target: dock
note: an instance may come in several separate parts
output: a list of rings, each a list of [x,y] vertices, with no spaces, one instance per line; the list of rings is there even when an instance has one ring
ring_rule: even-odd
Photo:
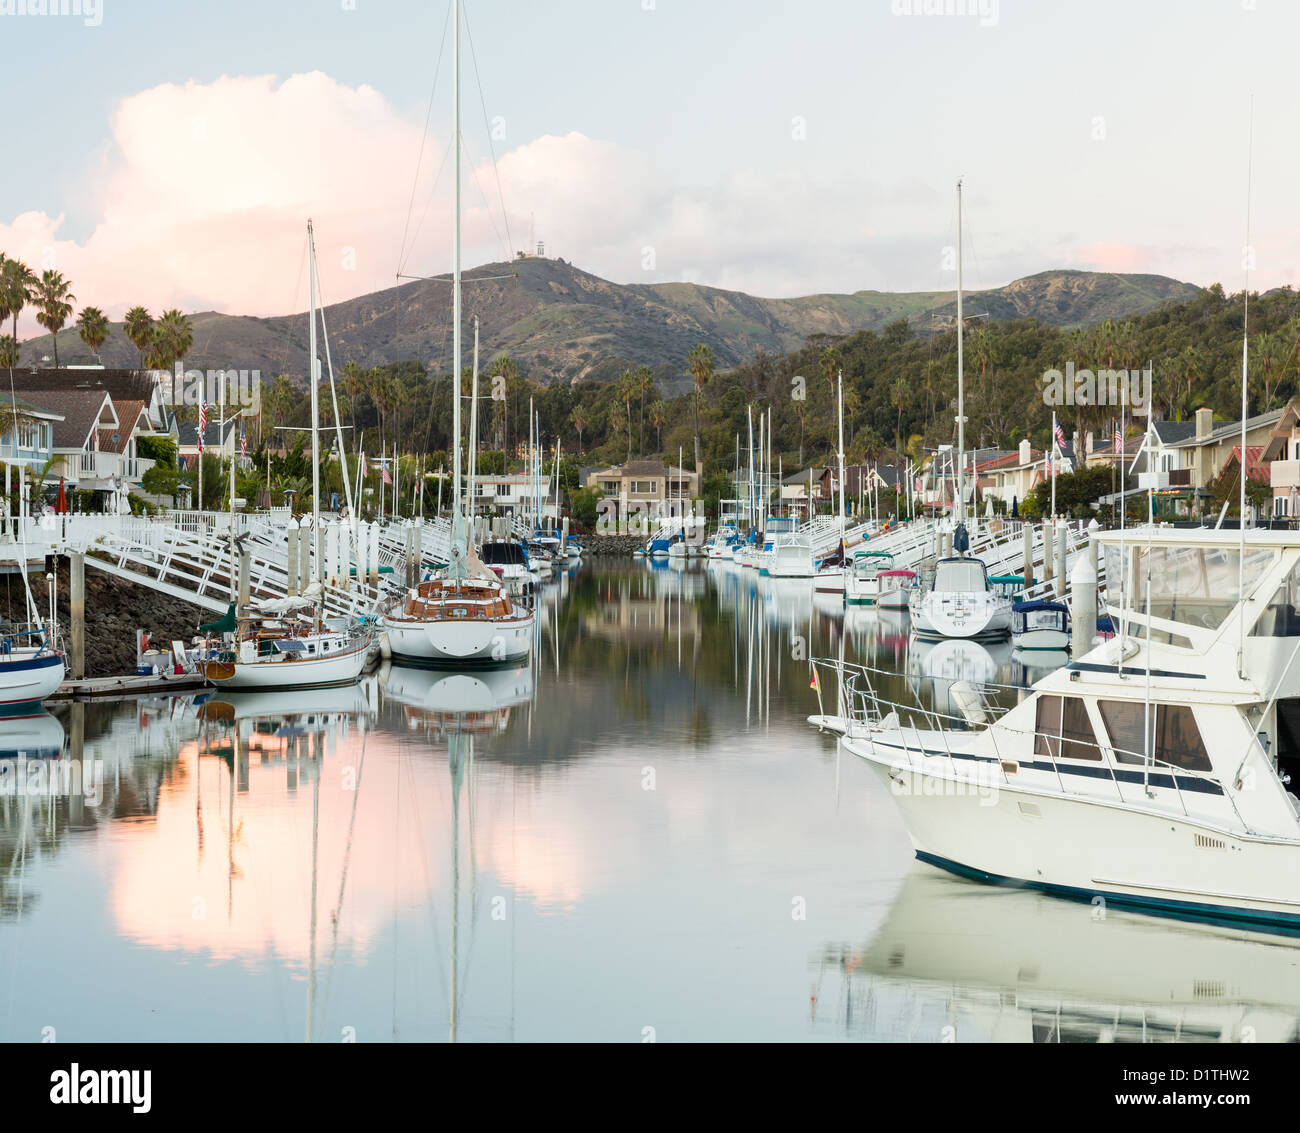
[[[47,700],[52,701],[74,700],[106,697],[121,697],[138,695],[171,694],[197,690],[206,687],[205,678],[196,672],[177,675],[151,675],[137,674],[67,680]]]

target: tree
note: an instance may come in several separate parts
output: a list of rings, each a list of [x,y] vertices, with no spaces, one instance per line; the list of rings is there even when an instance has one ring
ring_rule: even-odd
[[[66,323],[72,312],[75,298],[70,291],[70,285],[58,271],[46,269],[37,282],[33,296],[37,312],[37,322],[52,334],[55,368],[59,367],[57,335]]]
[[[171,369],[188,354],[193,345],[193,333],[189,320],[177,309],[170,309],[162,314],[153,327],[145,365],[158,369]]]
[[[1240,470],[1239,449],[1235,449],[1229,456],[1222,469],[1209,485],[1213,511],[1217,514],[1222,509],[1224,504],[1228,504],[1227,516],[1240,518]],[[1272,497],[1268,468],[1261,461],[1257,461],[1249,468],[1246,484],[1246,500],[1259,512],[1266,512]]]
[[[654,391],[655,385],[655,376],[653,370],[648,366],[643,364],[637,367],[633,372],[635,387],[639,397],[639,428],[638,449],[639,455],[644,455],[644,439],[645,405],[646,396]]]
[[[154,322],[148,311],[143,307],[138,305],[127,311],[124,322],[124,331],[127,338],[138,350],[141,369],[145,368],[145,356],[152,342],[154,326]]]
[[[631,401],[637,397],[638,382],[633,370],[624,370],[616,384],[616,394],[619,400],[624,403],[627,421],[627,461],[631,459],[632,426],[630,415],[630,409]]]
[[[580,407],[573,409],[570,418],[571,423],[577,432],[578,438],[579,452],[583,451],[582,446],[582,438],[584,429],[588,422],[585,411]]]
[[[700,446],[699,405],[701,393],[716,374],[716,361],[712,350],[706,345],[701,343],[691,348],[687,360],[687,370],[693,380],[695,420],[694,441],[695,470],[703,484],[704,470]]]
[[[662,428],[667,422],[667,413],[666,408],[662,400],[657,400],[651,404],[649,412],[651,425],[656,429],[656,450],[662,452]]]
[[[17,322],[19,314],[32,298],[37,281],[33,272],[21,261],[7,257],[0,253],[0,325],[7,317],[12,319],[12,366],[18,365],[19,353],[17,333]]]
[[[18,348],[15,339],[10,335],[0,335],[0,367],[11,368],[18,365]]]
[[[92,353],[98,357],[100,349],[109,334],[109,321],[102,311],[95,307],[84,307],[77,321],[79,336]]]

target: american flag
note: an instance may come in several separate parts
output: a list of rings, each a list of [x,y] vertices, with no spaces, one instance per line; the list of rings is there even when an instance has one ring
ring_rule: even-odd
[[[393,482],[390,476],[387,465],[381,465],[382,479],[385,484],[391,486]]]
[[[201,455],[204,450],[204,437],[206,430],[208,415],[208,405],[205,399],[201,404],[198,423],[197,437],[198,441],[198,450]]]
[[[366,457],[363,451],[361,455],[360,464],[360,474],[363,479],[368,476],[368,467]]]
[[[1054,422],[1054,435],[1059,450],[1063,451],[1066,446],[1066,441],[1065,436],[1059,422]]]
[[[1114,429],[1113,443],[1113,447],[1116,453],[1122,452],[1124,447],[1124,441],[1122,432],[1117,424]]]
[[[241,456],[246,457],[247,455],[247,443],[245,431],[241,423],[240,441]]]

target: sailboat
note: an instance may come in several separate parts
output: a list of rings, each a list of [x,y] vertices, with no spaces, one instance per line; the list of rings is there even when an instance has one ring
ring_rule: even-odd
[[[386,633],[395,662],[461,666],[490,666],[510,664],[530,656],[536,616],[531,609],[515,605],[505,583],[483,564],[473,550],[465,515],[461,489],[462,448],[461,403],[462,330],[461,325],[461,218],[460,6],[455,4],[453,104],[454,198],[453,215],[453,491],[451,543],[448,564],[436,577],[420,582],[395,601],[379,620]],[[477,379],[477,333],[476,329],[474,366]]]
[[[958,555],[937,560],[930,585],[913,589],[909,601],[912,624],[921,638],[952,638],[983,639],[1007,636],[1011,625],[1011,601],[990,583],[985,565],[980,559],[967,556],[969,536],[964,525],[965,489],[963,338],[964,334],[962,264],[962,182],[957,182],[957,365],[958,369],[957,424],[958,455],[955,482],[953,546]]]
[[[308,220],[308,238],[310,302],[309,356],[312,420],[313,505],[311,530],[316,543],[314,560],[318,577],[302,595],[251,603],[241,610],[233,600],[224,618],[200,627],[208,640],[199,650],[196,667],[213,685],[236,690],[276,690],[317,688],[355,683],[364,669],[373,643],[373,633],[367,626],[322,618],[323,560],[321,543],[318,384],[320,367],[316,349],[316,263],[312,222]],[[232,554],[234,558],[233,521],[234,483],[232,466],[231,488]]]
[[[846,594],[847,588],[847,565],[845,561],[845,472],[843,442],[843,383],[842,370],[838,373],[837,386],[838,452],[838,510],[839,545],[835,563],[822,562],[815,577],[814,587],[819,592]]]

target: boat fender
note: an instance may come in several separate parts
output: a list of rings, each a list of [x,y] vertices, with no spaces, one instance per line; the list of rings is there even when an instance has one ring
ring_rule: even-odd
[[[392,656],[391,642],[387,632],[381,632],[378,636],[378,643],[379,654],[383,662],[391,662]]]

